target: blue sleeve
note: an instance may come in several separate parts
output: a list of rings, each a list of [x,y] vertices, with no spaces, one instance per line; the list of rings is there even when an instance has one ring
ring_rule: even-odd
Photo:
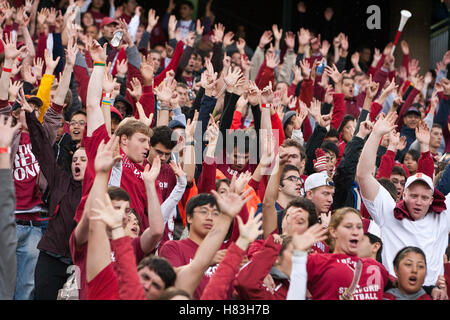
[[[434,119],[434,123],[437,123],[441,125],[443,129],[447,126],[447,121],[450,109],[450,99],[444,99],[446,98],[442,99],[439,106],[438,111]]]
[[[54,75],[58,76],[61,71],[62,73],[64,66],[65,62],[64,49],[62,43],[61,33],[53,33],[53,58],[55,61],[59,55],[60,59],[55,69],[54,74]]]
[[[450,191],[450,163],[448,163],[442,176],[436,186],[436,187],[445,197]]]

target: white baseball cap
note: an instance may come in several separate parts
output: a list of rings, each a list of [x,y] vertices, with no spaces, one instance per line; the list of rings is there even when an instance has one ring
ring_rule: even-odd
[[[405,189],[409,187],[410,185],[418,180],[425,182],[430,188],[434,193],[434,185],[432,180],[433,179],[423,173],[416,173],[416,174],[409,177],[408,178],[405,184]]]
[[[312,174],[306,180],[304,186],[305,192],[322,186],[333,186],[334,188],[334,182],[329,177],[326,170],[321,172]]]
[[[363,224],[364,234],[369,233],[381,239],[381,231],[379,227],[374,221],[369,219],[363,218]]]

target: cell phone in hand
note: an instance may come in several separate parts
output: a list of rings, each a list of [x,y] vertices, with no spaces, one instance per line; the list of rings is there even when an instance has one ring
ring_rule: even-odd
[[[113,47],[117,48],[120,44],[121,41],[123,37],[123,31],[118,31],[116,32],[115,32],[112,39],[110,43],[112,47]]]
[[[321,64],[317,67],[316,72],[316,74],[320,74],[319,75],[323,74],[324,70],[326,66],[326,62],[324,58],[321,62]]]

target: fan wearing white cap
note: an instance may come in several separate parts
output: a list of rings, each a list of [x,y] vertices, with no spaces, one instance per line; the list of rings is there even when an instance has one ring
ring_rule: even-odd
[[[381,232],[381,239],[383,243],[382,261],[392,276],[395,276],[393,261],[398,251],[407,246],[415,246],[420,248],[425,252],[427,263],[427,273],[424,285],[435,285],[439,275],[444,273],[442,258],[448,245],[448,236],[450,229],[450,194],[446,198],[434,187],[432,178],[422,173],[417,173],[406,180],[403,196],[403,200],[396,203],[386,189],[382,187],[372,174],[375,164],[376,155],[379,142],[384,135],[394,130],[397,115],[394,111],[386,116],[381,115],[375,124],[373,130],[366,143],[361,154],[357,169],[356,179],[365,205],[370,215],[380,228]]]
[[[334,183],[327,174],[327,171],[322,171],[322,172],[311,174],[306,180],[304,186],[305,193],[305,197],[313,202],[315,206],[317,215],[323,219],[322,216],[328,214],[332,208],[333,201],[333,197],[335,190]]]
[[[381,263],[382,262],[381,257],[382,248],[381,231],[377,224],[372,220],[363,218],[363,223],[364,235],[362,241],[358,245],[358,256],[362,258],[371,258]]]

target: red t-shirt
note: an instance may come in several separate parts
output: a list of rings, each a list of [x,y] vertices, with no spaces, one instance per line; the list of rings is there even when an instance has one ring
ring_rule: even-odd
[[[76,243],[75,232],[73,232],[70,238],[69,244],[72,255],[72,260],[74,264],[79,268],[80,275],[79,280],[79,300],[86,300],[88,297],[87,290],[88,284],[86,278],[86,269],[87,247],[87,242],[84,244],[77,250]],[[133,251],[136,257],[136,263],[138,264],[145,256],[140,244],[141,237],[137,237],[131,240],[131,244],[133,248]],[[95,279],[98,277],[101,279],[110,279],[110,271],[104,269]],[[114,266],[115,256],[113,250],[111,253],[112,266]],[[113,295],[118,295],[118,289],[113,293],[109,293]],[[88,283],[91,287],[96,285],[96,282],[94,284]],[[105,297],[109,295],[106,292]],[[115,285],[111,283],[107,285]],[[116,287],[118,288],[118,282]],[[98,279],[96,281],[101,281]],[[99,299],[97,295],[97,299]],[[116,296],[112,296],[112,298]]]
[[[307,263],[307,270],[308,278],[307,287],[311,294],[313,300],[340,300],[340,296],[351,284],[353,280],[355,267],[359,259],[363,261],[363,266],[359,282],[353,294],[354,300],[383,300],[384,288],[387,284],[389,275],[384,266],[375,260],[368,258],[361,258],[344,254],[321,254],[313,253],[308,256]]]
[[[86,285],[88,286],[87,293],[87,300],[119,300],[119,286],[117,277],[114,270],[113,263],[111,263],[106,267],[93,279]]]
[[[158,255],[165,258],[166,258],[173,267],[177,267],[187,265],[192,261],[199,246],[189,238],[181,240],[173,240],[165,242],[163,246],[159,248]],[[194,299],[199,300],[204,290],[210,279],[215,272],[219,264],[217,264],[208,268],[198,286],[194,294]],[[223,243],[220,249],[225,249],[228,243]]]
[[[31,150],[31,145],[29,133],[25,132],[21,132],[19,146],[13,162],[13,174],[16,198],[16,210],[26,210],[42,204],[42,200],[41,199],[42,195],[37,182],[38,177],[40,173],[40,167],[36,157]]]

